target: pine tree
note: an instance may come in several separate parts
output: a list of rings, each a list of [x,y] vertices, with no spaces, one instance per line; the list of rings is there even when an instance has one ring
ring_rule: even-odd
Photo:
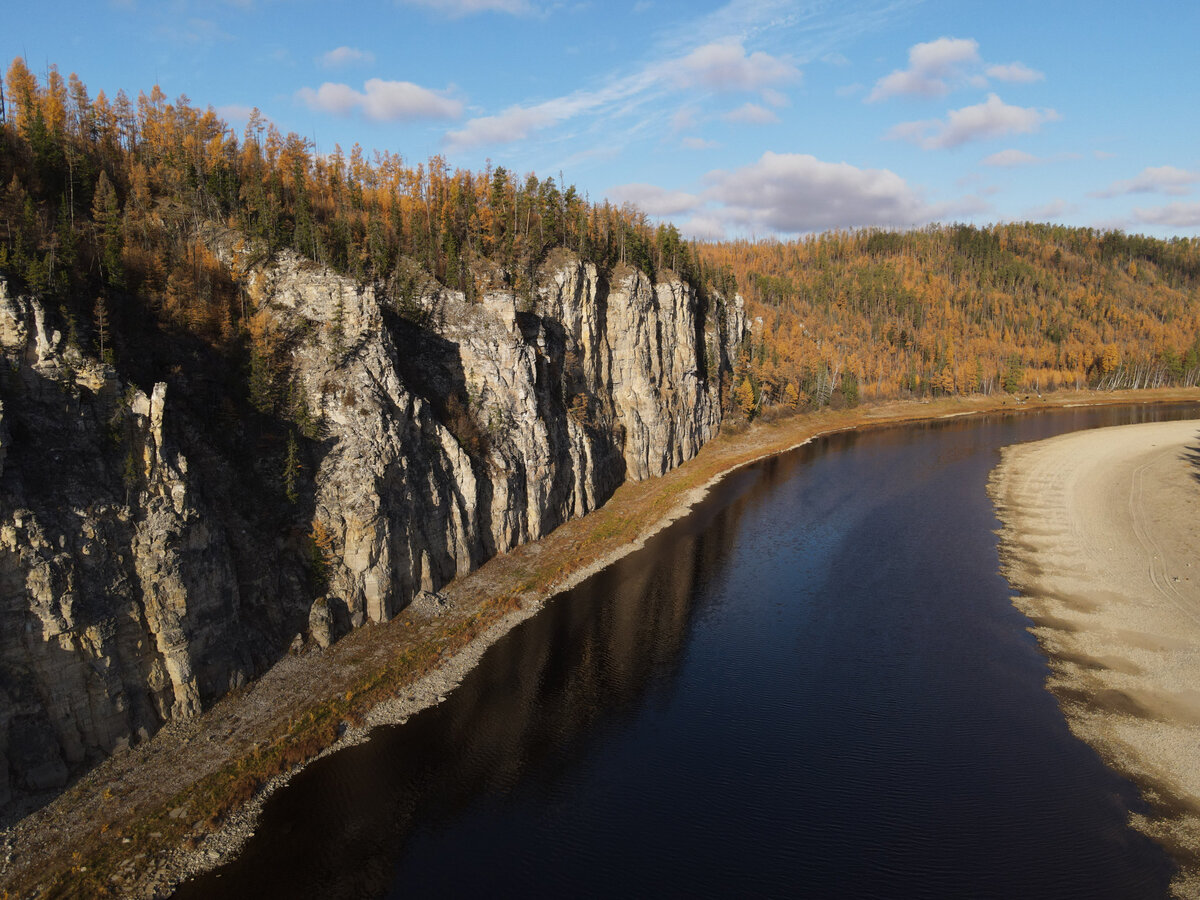
[[[116,191],[106,173],[101,170],[95,191],[92,207],[92,216],[99,232],[102,275],[111,284],[115,286],[123,285],[121,215],[119,202]]]
[[[112,348],[108,345],[109,335],[109,321],[107,307],[102,295],[96,299],[93,311],[93,318],[98,351],[102,360],[110,366],[113,362]]]
[[[294,504],[298,498],[298,476],[300,467],[298,447],[294,433],[289,432],[288,442],[284,468],[283,478],[285,495],[289,503]]]

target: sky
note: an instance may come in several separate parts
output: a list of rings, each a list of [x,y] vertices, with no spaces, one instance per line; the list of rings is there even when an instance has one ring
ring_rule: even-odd
[[[1173,0],[842,0],[366,0],[85,0],[70,2],[9,0],[0,42],[5,64],[20,55],[39,76],[52,64],[79,75],[92,94],[123,89],[132,97],[158,83],[168,96],[215,108],[239,135],[253,106],[282,131],[306,136],[321,154],[354,146],[397,154],[413,165],[440,154],[451,168],[502,167],[573,184],[592,201],[630,202],[696,238],[787,237],[832,229],[918,227],[933,222],[1042,221],[1171,237],[1200,235],[1200,2]]]

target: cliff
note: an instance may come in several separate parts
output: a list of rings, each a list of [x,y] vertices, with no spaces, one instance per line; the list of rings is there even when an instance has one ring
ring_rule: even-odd
[[[323,646],[353,627],[390,618],[419,595],[603,503],[624,480],[657,476],[695,454],[721,423],[720,383],[746,330],[741,299],[705,301],[683,282],[650,280],[632,268],[605,275],[589,264],[562,256],[530,296],[492,291],[475,302],[424,279],[394,293],[363,286],[288,252],[255,263],[238,244],[216,237],[214,250],[239,277],[260,345],[271,346],[278,371],[227,372],[198,346],[172,346],[177,363],[144,391],[80,348],[34,297],[14,296],[0,279],[0,502],[0,796],[53,791],[100,755],[114,753],[249,681],[304,639]],[[286,450],[274,430],[237,415],[242,393],[272,381],[284,385],[294,427]]]

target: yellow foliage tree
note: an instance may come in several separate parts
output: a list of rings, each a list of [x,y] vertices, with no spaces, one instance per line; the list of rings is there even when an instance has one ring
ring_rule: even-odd
[[[756,407],[756,404],[753,387],[748,377],[744,377],[738,386],[735,393],[735,397],[738,407],[744,416],[748,419],[752,417]]]

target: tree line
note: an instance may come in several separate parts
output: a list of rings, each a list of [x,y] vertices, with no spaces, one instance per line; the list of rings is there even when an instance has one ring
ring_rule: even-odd
[[[1083,387],[1116,388],[1198,384],[1200,373],[1200,241],[1184,238],[1165,240],[1094,229],[1023,223],[990,226],[940,225],[900,232],[868,230],[830,232],[793,241],[729,241],[702,245],[698,254],[710,269],[730,271],[749,301],[750,316],[762,320],[744,354],[739,396],[750,411],[778,404],[795,408],[867,399],[1006,391],[1031,393]]]
[[[255,109],[240,136],[209,107],[201,110],[184,95],[171,102],[158,86],[132,99],[124,93],[91,95],[75,73],[64,79],[54,65],[40,81],[19,57],[9,66],[5,88],[7,118],[0,132],[0,270],[55,303],[82,328],[92,325],[94,297],[104,296],[119,357],[124,341],[122,306],[219,345],[232,346],[248,336],[247,314],[233,279],[199,237],[205,223],[219,223],[238,231],[267,255],[286,247],[358,280],[401,293],[418,270],[472,299],[496,287],[533,297],[540,267],[554,248],[566,248],[607,272],[626,264],[658,277],[669,272],[701,289],[708,283],[691,246],[672,225],[654,225],[635,207],[592,202],[564,181],[489,167],[483,173],[452,168],[439,156],[414,165],[393,152],[366,154],[359,146],[320,155],[306,137],[282,133]]]
[[[6,118],[0,130],[0,271],[57,310],[69,340],[86,344],[129,373],[160,351],[162,332],[199,343],[233,363],[255,410],[285,417],[306,431],[306,409],[289,388],[285,352],[246,305],[237,269],[222,265],[201,235],[212,223],[234,230],[265,256],[286,247],[403,300],[424,277],[476,299],[487,290],[506,289],[531,302],[543,264],[556,248],[565,248],[609,273],[624,265],[690,282],[719,323],[722,298],[741,290],[757,323],[725,399],[751,415],[774,405],[797,409],[877,398],[981,392],[1194,384],[1200,379],[1199,242],[1030,223],[990,226],[940,225],[909,231],[837,231],[794,240],[688,242],[671,224],[655,224],[633,206],[592,201],[562,180],[488,166],[482,173],[451,168],[441,156],[414,165],[397,154],[350,149],[318,154],[308,138],[281,132],[254,110],[240,136],[209,107],[201,110],[184,95],[171,102],[157,86],[136,96],[91,94],[80,79],[50,66],[40,80],[19,57],[8,69],[4,87]],[[158,371],[174,363],[157,357]]]

